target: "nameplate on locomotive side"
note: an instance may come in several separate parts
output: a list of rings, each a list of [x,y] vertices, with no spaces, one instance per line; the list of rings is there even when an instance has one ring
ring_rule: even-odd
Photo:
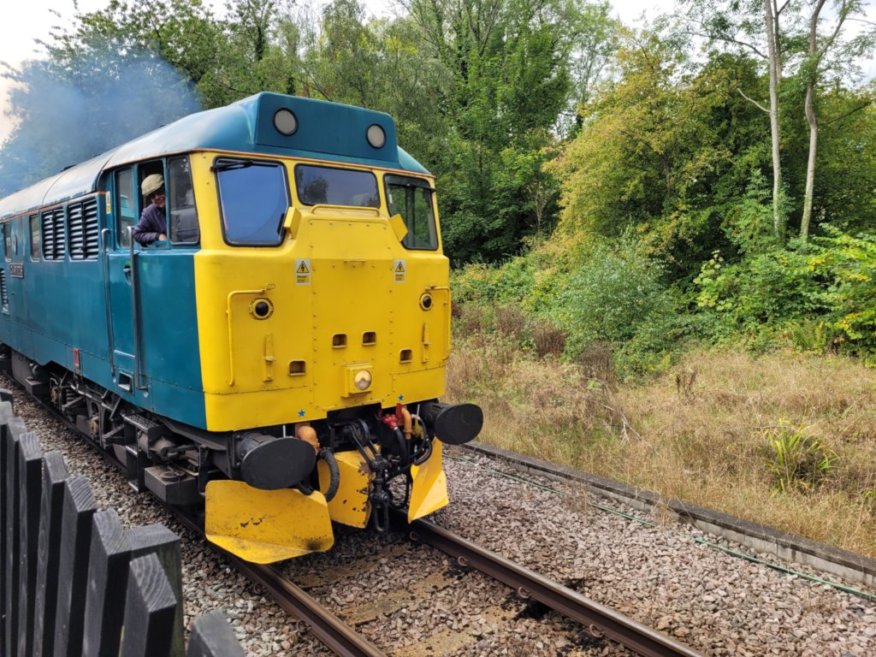
[[[24,278],[24,270],[23,263],[11,263],[8,265],[8,269],[10,276],[18,278]]]

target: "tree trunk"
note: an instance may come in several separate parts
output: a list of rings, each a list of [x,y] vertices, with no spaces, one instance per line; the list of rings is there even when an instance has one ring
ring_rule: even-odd
[[[814,104],[814,82],[811,78],[807,85],[807,91],[805,99],[805,114],[809,127],[810,133],[803,210],[801,219],[800,236],[804,242],[808,240],[812,211],[816,162],[818,127]]]
[[[817,40],[817,26],[820,13],[826,0],[819,0],[814,8],[810,21],[808,74],[804,109],[810,132],[803,211],[801,219],[800,236],[805,243],[808,239],[812,212],[817,149],[818,126],[815,108],[815,87],[818,74],[818,68],[820,57]],[[842,11],[838,20],[838,30],[844,20],[844,15]]]
[[[764,0],[764,17],[768,48],[769,70],[769,86],[770,102],[769,111],[771,132],[773,178],[773,209],[774,233],[777,240],[780,244],[784,244],[785,240],[786,220],[782,206],[781,192],[782,188],[782,174],[780,156],[780,138],[778,84],[781,77],[781,61],[777,43],[777,24],[778,18],[774,10],[772,0]]]

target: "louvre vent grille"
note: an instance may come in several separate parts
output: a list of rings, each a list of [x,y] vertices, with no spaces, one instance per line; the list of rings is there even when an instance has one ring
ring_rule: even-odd
[[[6,273],[5,269],[0,269],[0,304],[2,304],[3,309],[8,309],[8,295],[6,279]]]
[[[79,203],[68,205],[69,236],[70,240],[69,246],[70,256],[72,260],[81,260],[85,258],[84,243],[85,245],[84,232],[84,219],[82,211],[82,205]]]
[[[47,260],[52,260],[56,259],[55,255],[56,251],[54,236],[54,232],[52,226],[52,212],[48,212],[43,214],[41,218],[43,238],[43,257]]]
[[[97,204],[95,199],[90,199],[84,202],[68,205],[68,210],[70,245],[70,256],[72,260],[96,259],[98,254],[99,234]]]

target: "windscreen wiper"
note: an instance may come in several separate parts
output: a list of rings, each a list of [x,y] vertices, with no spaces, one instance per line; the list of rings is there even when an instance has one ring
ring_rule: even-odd
[[[248,160],[226,160],[218,162],[211,167],[211,171],[216,172],[248,168],[253,166],[268,167],[274,167],[278,165],[273,162],[268,162],[246,159]]]

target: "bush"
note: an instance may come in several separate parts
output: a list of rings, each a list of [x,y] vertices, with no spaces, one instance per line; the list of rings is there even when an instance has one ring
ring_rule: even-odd
[[[833,341],[841,349],[863,357],[870,365],[876,365],[876,293],[876,235],[864,233],[855,236],[844,234],[827,227],[828,236],[813,239],[813,253],[807,260],[807,266],[812,275],[826,281],[827,285],[821,297],[828,310],[827,319],[836,336]]]
[[[626,343],[633,345],[641,331],[649,336],[644,341],[649,349],[656,348],[661,351],[669,347],[676,336],[667,328],[674,322],[676,307],[674,301],[661,281],[661,268],[639,253],[635,245],[624,240],[618,248],[611,248],[605,245],[595,245],[586,260],[560,283],[555,303],[548,316],[567,331],[566,355],[576,359],[592,342],[607,343],[616,348]]]
[[[779,336],[803,350],[842,351],[858,355],[873,364],[876,351],[876,249],[876,236],[865,234],[854,236],[842,234],[827,227],[828,236],[814,238],[811,243],[791,243],[788,248],[774,248],[766,252],[747,257],[737,263],[727,264],[718,252],[703,265],[695,283],[698,287],[697,305],[711,319],[714,335],[731,336],[741,333],[746,336],[749,346],[769,345]]]

